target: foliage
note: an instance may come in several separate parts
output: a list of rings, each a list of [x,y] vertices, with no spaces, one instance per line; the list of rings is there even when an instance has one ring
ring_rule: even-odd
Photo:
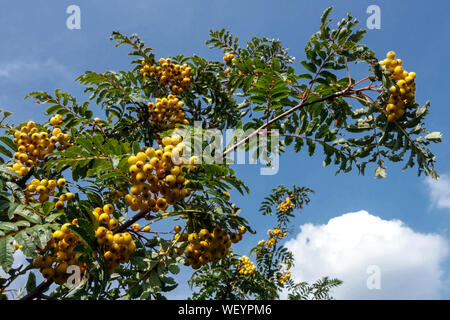
[[[260,299],[264,300],[280,298],[280,293],[286,290],[288,299],[295,300],[316,300],[331,299],[330,290],[342,283],[342,281],[325,277],[310,285],[305,282],[296,283],[290,278],[291,274],[290,270],[294,265],[293,254],[279,242],[286,236],[291,218],[295,216],[295,211],[301,210],[310,200],[308,195],[313,191],[307,188],[293,186],[291,191],[284,186],[280,186],[272,190],[272,194],[266,197],[259,211],[263,215],[276,211],[277,225],[273,230],[268,230],[269,239],[260,241],[250,252],[256,256],[256,269],[247,274],[240,273],[241,267],[238,256],[232,253],[218,262],[205,266],[193,274],[190,280],[191,287],[200,289],[192,295],[192,299]],[[294,204],[286,210],[280,209],[279,204],[284,202],[288,196]]]

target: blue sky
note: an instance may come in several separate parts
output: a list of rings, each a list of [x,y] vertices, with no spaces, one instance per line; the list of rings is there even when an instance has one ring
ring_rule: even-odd
[[[281,39],[291,54],[301,61],[305,43],[317,29],[322,11],[331,4],[336,7],[331,16],[339,21],[350,10],[361,22],[361,28],[365,27],[367,6],[375,4],[381,8],[381,30],[370,30],[363,41],[382,59],[388,50],[394,50],[402,59],[407,69],[417,73],[417,89],[416,100],[420,103],[431,100],[431,111],[427,123],[429,130],[443,132],[444,142],[432,148],[438,157],[437,171],[441,174],[450,174],[448,135],[450,127],[447,118],[450,114],[447,99],[449,84],[446,73],[450,70],[448,61],[450,22],[447,18],[450,7],[449,1],[435,1],[431,4],[420,1],[321,1],[274,1],[262,0],[230,1],[116,1],[47,1],[38,0],[31,2],[4,2],[0,11],[0,36],[3,44],[0,53],[0,108],[14,112],[12,119],[17,123],[30,119],[44,121],[42,107],[22,98],[30,91],[64,89],[82,100],[87,98],[82,92],[82,87],[74,82],[75,77],[87,70],[102,71],[128,68],[129,59],[126,48],[115,49],[109,38],[111,31],[118,30],[126,34],[137,33],[159,56],[199,54],[208,58],[221,58],[221,52],[209,50],[205,44],[210,29],[226,28],[239,37],[242,43],[254,35]],[[431,185],[423,178],[418,178],[415,170],[402,171],[399,165],[388,164],[388,178],[376,181],[370,168],[364,176],[359,176],[356,172],[334,176],[335,167],[322,168],[322,156],[310,158],[304,153],[296,154],[288,152],[281,158],[279,174],[272,176],[261,176],[257,165],[236,166],[237,174],[251,187],[251,195],[243,198],[233,194],[244,214],[260,233],[237,245],[238,251],[244,253],[264,236],[264,231],[273,225],[273,219],[259,219],[257,204],[277,185],[305,185],[316,191],[309,206],[294,221],[293,233],[287,238],[293,239],[301,231],[297,227],[309,222],[316,226],[328,224],[330,219],[362,210],[385,221],[396,219],[404,222],[399,231],[412,230],[417,234],[436,234],[447,243],[449,239],[450,206],[445,204],[450,192],[445,183]],[[448,299],[449,259],[443,252],[437,259],[442,289],[431,297]],[[81,7],[81,30],[66,29],[66,9],[71,3]],[[402,287],[386,296],[361,291],[361,298],[402,297]],[[186,285],[181,285],[171,297],[184,297]],[[419,244],[417,248],[406,247],[398,250],[423,250]],[[335,272],[332,265],[323,272]],[[297,261],[297,268],[301,268],[304,261]],[[187,274],[183,273],[179,278],[184,281]],[[384,269],[391,270],[388,260]],[[301,68],[297,61],[296,67],[300,73]],[[409,279],[421,274],[420,270]],[[342,297],[359,298],[354,296],[342,295]],[[421,286],[415,286],[412,290],[419,290]]]

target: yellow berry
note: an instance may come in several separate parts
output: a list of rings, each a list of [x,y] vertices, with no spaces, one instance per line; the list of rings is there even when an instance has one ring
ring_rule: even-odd
[[[110,220],[110,218],[108,214],[107,213],[103,213],[99,216],[98,221],[102,224],[108,224]]]
[[[110,213],[111,215],[114,211],[114,206],[111,204],[107,204],[103,206],[103,212],[109,215]]]
[[[57,241],[61,240],[64,236],[64,233],[60,230],[55,231],[52,235],[52,239],[53,238]]]
[[[196,233],[191,233],[190,235],[189,233],[188,240],[191,243],[197,243],[199,239],[198,236],[198,234]]]
[[[140,161],[145,162],[147,160],[147,156],[144,152],[140,152],[136,155],[137,161]]]
[[[60,187],[64,186],[66,184],[66,180],[63,178],[61,178],[57,180],[57,185]]]
[[[158,198],[157,202],[156,200],[156,205],[160,210],[164,210],[167,209],[168,204],[165,198]]]
[[[60,201],[57,201],[55,204],[55,208],[58,210],[60,210],[64,208],[64,202]]]
[[[112,229],[110,230],[117,228],[118,224],[118,220],[114,218],[112,218],[111,220],[110,218],[108,225],[109,229]]]
[[[129,165],[133,165],[136,164],[137,160],[137,157],[135,156],[130,156],[128,159],[128,163]]]
[[[388,60],[389,59],[394,59],[395,57],[395,52],[393,51],[389,51],[386,56]]]
[[[107,229],[106,228],[101,226],[102,227],[100,227],[96,230],[95,235],[98,238],[103,238],[106,234],[107,233]]]

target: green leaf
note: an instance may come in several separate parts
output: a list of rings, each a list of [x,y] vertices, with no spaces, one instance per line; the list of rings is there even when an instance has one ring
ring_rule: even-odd
[[[1,223],[0,224],[0,228],[1,230],[10,231],[17,231],[18,229],[16,225],[15,227],[15,224],[8,222],[3,222]]]
[[[177,264],[170,264],[168,267],[169,272],[171,272],[173,274],[178,274],[180,271],[180,269]]]
[[[309,156],[313,156],[315,151],[316,145],[313,141],[309,140],[307,140],[308,148],[308,150]]]
[[[32,212],[28,209],[27,209],[22,205],[20,205],[15,209],[14,213],[23,217],[32,223],[36,224],[40,224],[42,221],[39,215],[36,214]]]
[[[35,255],[36,253],[36,247],[29,235],[25,232],[28,231],[25,229],[16,234],[14,238],[17,242],[18,244],[22,246],[21,250],[27,257],[31,257]]]
[[[79,137],[81,138],[76,139],[76,143],[80,145],[85,149],[92,153],[92,154],[96,154],[95,153],[92,142],[88,139],[84,137]]]
[[[50,223],[54,221],[60,217],[60,216],[64,214],[64,212],[58,212],[60,213],[55,213],[50,215],[45,218],[45,222],[48,223]]]
[[[297,77],[297,79],[305,79],[312,80],[312,75],[307,73],[303,73],[305,74],[301,74],[295,77]]]
[[[149,278],[149,282],[151,286],[155,286],[157,287],[161,286],[161,282],[157,271],[155,270],[151,272]]]
[[[258,104],[265,104],[267,101],[267,97],[261,96],[251,96],[248,100],[248,101]]]
[[[332,6],[331,6],[324,10],[324,11],[321,17],[321,22],[323,25],[326,21],[333,8]]]
[[[102,136],[100,135],[95,135],[93,139],[95,145],[97,149],[103,152],[104,152],[103,145],[104,140]]]
[[[45,202],[42,206],[42,207],[44,214],[48,215],[54,207],[55,205],[55,203],[51,202]]]
[[[36,287],[36,277],[34,273],[33,272],[29,272],[28,280],[27,281],[26,285],[26,289],[28,293],[32,292]]]
[[[61,109],[64,108],[60,105],[54,105],[50,106],[50,107],[46,109],[46,113],[47,115],[51,115],[55,113]]]
[[[139,142],[135,141],[132,144],[132,152],[135,154],[137,154],[141,149]]]
[[[25,227],[25,228],[30,226],[31,225],[30,222],[29,222],[25,220],[21,220],[14,223],[14,225],[18,227],[22,227],[21,228]]]
[[[43,249],[51,238],[51,234],[52,234],[50,227],[47,225],[37,225],[33,227],[28,229],[27,233],[32,237],[33,237],[33,242],[41,249]]]
[[[5,183],[7,184],[6,185],[20,200],[20,201],[24,202],[26,200],[22,188],[16,183],[9,181]]]
[[[12,153],[2,145],[0,143],[0,152],[7,157],[10,158],[12,157]]]
[[[304,61],[299,62],[309,71],[313,73],[315,73],[317,69],[317,68],[313,63]]]

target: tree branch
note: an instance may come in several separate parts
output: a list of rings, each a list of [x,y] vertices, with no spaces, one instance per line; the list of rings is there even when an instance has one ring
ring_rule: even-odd
[[[144,212],[140,212],[135,215],[127,221],[112,231],[115,233],[119,233],[124,231],[129,227],[139,220],[145,217],[151,211],[142,211]]]
[[[301,108],[310,105],[332,99],[349,94],[356,93],[360,91],[366,90],[368,88],[364,88],[357,90],[351,90],[347,87],[346,89],[326,96],[312,101],[306,102],[302,101],[298,104],[290,109],[279,115],[273,118],[262,125],[256,130],[246,137],[238,142],[234,144],[224,151],[220,157],[222,158],[240,146],[245,143],[275,122],[291,114]]]

